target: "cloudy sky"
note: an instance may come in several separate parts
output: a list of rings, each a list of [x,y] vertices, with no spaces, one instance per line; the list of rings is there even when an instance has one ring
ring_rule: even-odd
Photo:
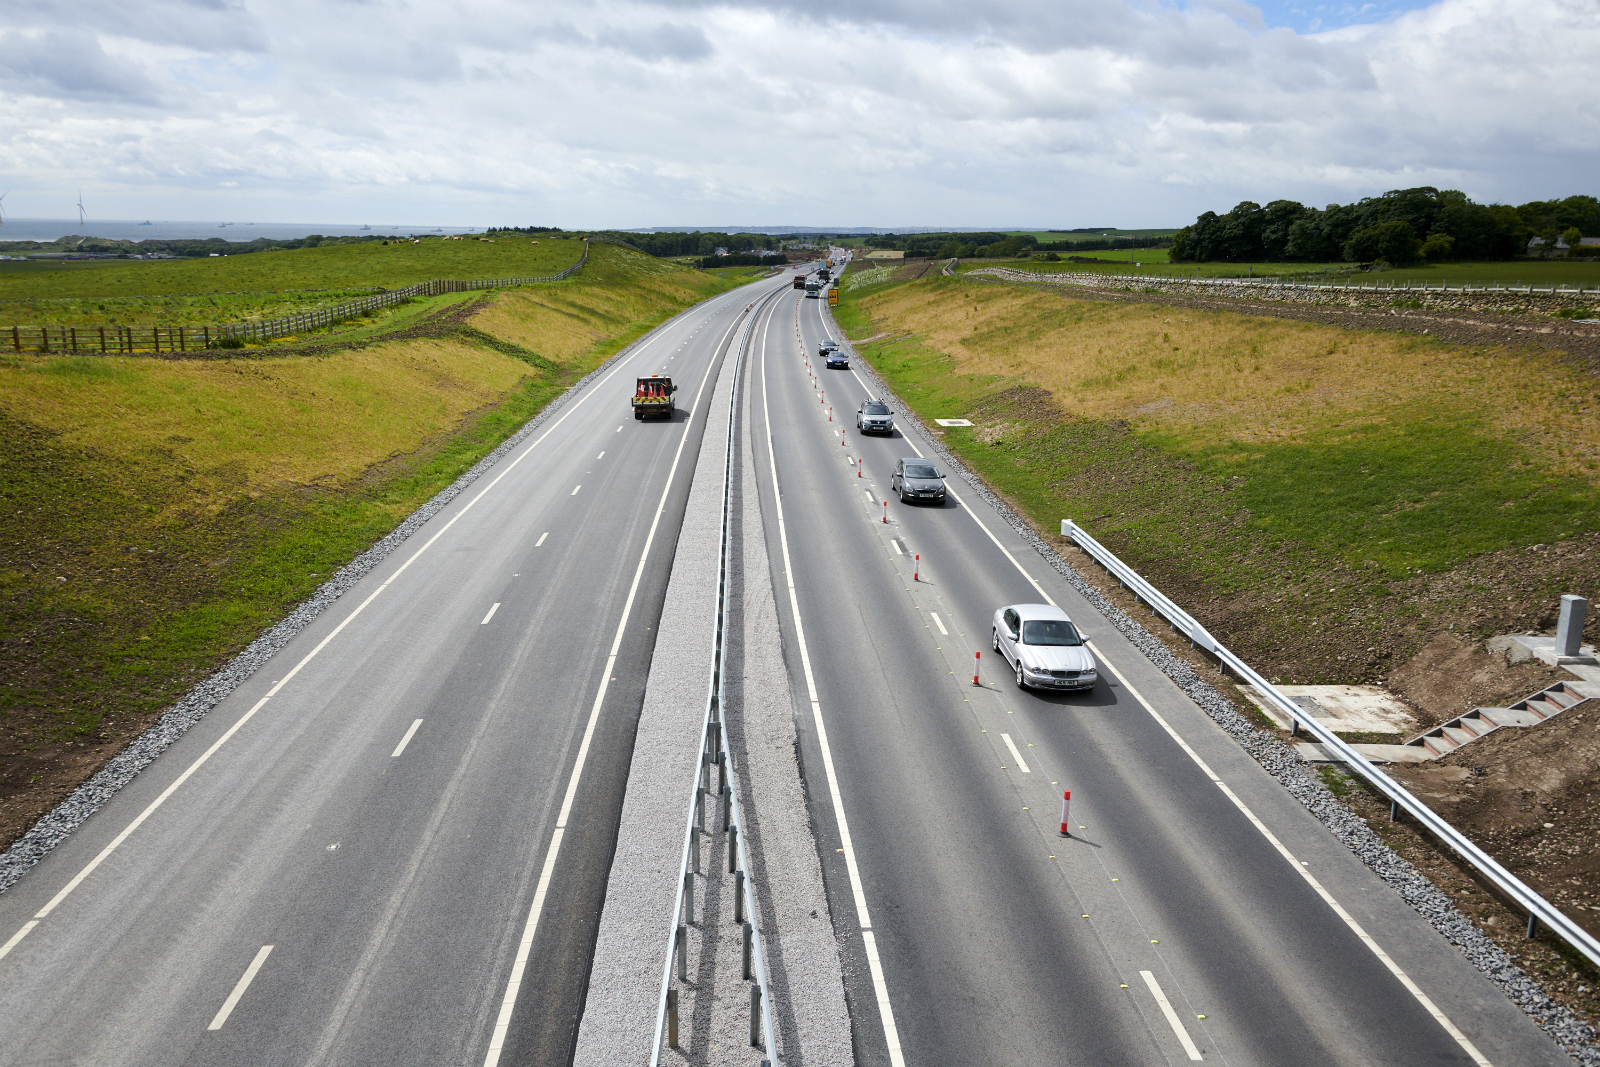
[[[929,226],[1154,226],[1189,222],[1199,211],[1284,197],[1321,205],[1422,183],[1462,189],[1483,202],[1600,193],[1600,110],[1593,106],[1600,0],[1376,0],[1372,3],[1218,0],[568,0],[8,0],[0,24],[0,188],[9,217],[74,217],[78,189],[98,217],[397,224]]]

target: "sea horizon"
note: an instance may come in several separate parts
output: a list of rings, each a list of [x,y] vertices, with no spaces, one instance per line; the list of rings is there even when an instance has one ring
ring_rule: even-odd
[[[333,224],[168,220],[87,220],[81,225],[74,219],[40,219],[7,217],[0,226],[0,242],[20,241],[53,242],[61,238],[99,238],[105,240],[202,240],[215,237],[234,243],[247,243],[255,239],[292,240],[316,234],[327,237],[360,236],[398,237],[431,234],[454,234],[483,232],[484,227],[442,226],[420,226],[380,223]]]

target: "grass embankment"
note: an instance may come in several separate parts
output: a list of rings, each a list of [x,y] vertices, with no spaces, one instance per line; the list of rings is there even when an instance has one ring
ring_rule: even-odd
[[[440,299],[439,311],[384,339],[376,322],[319,337],[316,349],[275,346],[224,359],[28,356],[0,358],[0,501],[9,521],[0,549],[0,844],[9,841],[189,687],[524,423],[553,397],[651,325],[733,283],[674,268],[627,250],[597,245],[583,273],[560,284]],[[424,264],[426,277],[445,275],[449,264]]]
[[[499,236],[487,240],[427,238],[417,242],[338,244],[296,249],[279,249],[213,258],[149,261],[36,261],[0,263],[0,326],[207,325],[277,317],[370,295],[375,288],[396,289],[434,278],[477,279],[542,276],[556,273],[576,262],[583,252],[582,240]]]
[[[966,260],[958,266],[959,273],[1000,265],[1041,273],[1074,272],[1145,275],[1180,278],[1279,278],[1297,282],[1389,286],[1406,284],[1496,286],[1532,285],[1543,288],[1555,285],[1590,288],[1600,284],[1600,259],[1457,262],[1414,265],[1364,273],[1353,263],[1169,263],[1165,249],[1084,252],[1084,257],[1117,262],[1080,264],[1065,261],[1051,262],[1039,255],[1011,260]]]
[[[1370,682],[1410,656],[1429,632],[1447,626],[1487,635],[1539,626],[1567,585],[1587,579],[1571,567],[1527,568],[1526,547],[1592,541],[1600,522],[1600,417],[1590,377],[1551,354],[1455,347],[1423,337],[1353,331],[1290,320],[1101,301],[931,277],[917,282],[848,288],[836,314],[850,336],[889,335],[864,347],[864,355],[923,419],[967,417],[978,425],[946,432],[946,443],[1048,533],[1071,516],[1147,574],[1265,672],[1302,682]]]

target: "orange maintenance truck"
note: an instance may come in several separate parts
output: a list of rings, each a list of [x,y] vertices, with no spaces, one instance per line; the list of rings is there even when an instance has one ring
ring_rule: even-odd
[[[635,420],[642,420],[648,415],[658,416],[671,419],[674,413],[674,405],[672,395],[677,388],[668,376],[652,375],[637,378],[636,395],[631,399]]]

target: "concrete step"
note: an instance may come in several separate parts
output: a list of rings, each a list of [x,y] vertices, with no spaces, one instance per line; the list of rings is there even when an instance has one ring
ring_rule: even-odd
[[[1507,708],[1478,708],[1407,741],[1404,746],[1428,752],[1435,758],[1503,727],[1529,727],[1544,721],[1593,697],[1591,684],[1561,682],[1531,695]]]
[[[1355,744],[1350,747],[1373,763],[1417,763],[1426,762],[1432,757],[1421,749],[1407,745],[1375,744]],[[1341,757],[1319,742],[1299,743],[1294,746],[1296,753],[1302,761],[1310,763],[1328,763],[1343,762]]]

